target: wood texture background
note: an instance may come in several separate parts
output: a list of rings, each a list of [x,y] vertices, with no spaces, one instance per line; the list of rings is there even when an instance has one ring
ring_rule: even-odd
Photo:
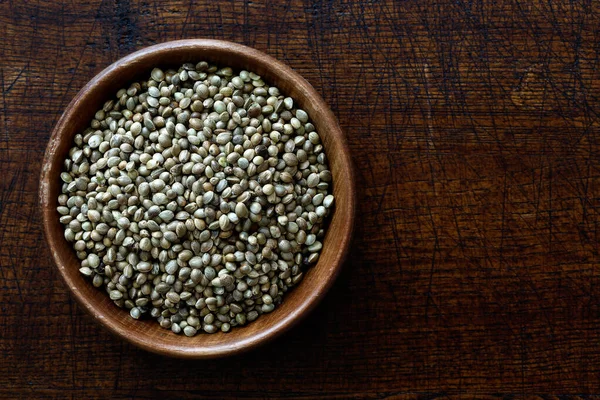
[[[434,398],[525,399],[556,399],[560,395],[600,393],[599,237],[600,233],[600,97],[600,3],[593,1],[295,1],[83,1],[0,0],[0,398],[223,398],[430,399]],[[90,78],[113,61],[144,46],[169,40],[196,37],[223,38],[255,47],[286,62],[311,82],[330,104],[347,135],[357,167],[360,200],[355,247],[336,285],[318,309],[302,324],[278,340],[246,355],[216,361],[184,362],[148,354],[110,336],[77,308],[58,276],[43,239],[37,199],[39,167],[51,129],[72,97]]]

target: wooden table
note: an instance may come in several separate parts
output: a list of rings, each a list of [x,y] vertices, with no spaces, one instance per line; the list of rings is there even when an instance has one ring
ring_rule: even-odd
[[[296,1],[274,2],[234,1],[82,1],[0,0],[0,398],[152,398],[166,395],[182,398],[245,398],[334,399],[359,398],[430,399],[450,395],[489,398],[599,393],[600,385],[600,236],[600,98],[600,5],[594,1]],[[51,129],[72,97],[92,76],[117,59],[147,45],[175,39],[196,37],[221,38],[250,45],[283,60],[307,78],[331,105],[347,135],[356,164],[360,199],[355,244],[341,277],[319,308],[303,323],[278,340],[245,355],[214,361],[179,361],[145,353],[107,334],[76,306],[56,272],[42,235],[37,199],[39,167]]]

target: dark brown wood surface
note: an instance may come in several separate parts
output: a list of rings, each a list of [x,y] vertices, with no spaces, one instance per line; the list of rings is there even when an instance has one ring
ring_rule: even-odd
[[[162,396],[185,398],[361,398],[428,399],[458,395],[488,399],[517,399],[600,393],[599,237],[600,233],[600,97],[600,3],[593,1],[270,1],[88,1],[0,0],[0,321],[0,398],[152,398]],[[147,353],[109,335],[75,305],[53,266],[42,233],[37,198],[40,163],[51,131],[67,103],[88,80],[113,61],[147,45],[175,39],[196,37],[227,39],[255,47],[291,65],[319,91],[332,108],[347,136],[356,165],[359,200],[355,240],[351,256],[334,288],[310,317],[283,337],[248,354],[215,361],[179,361]]]

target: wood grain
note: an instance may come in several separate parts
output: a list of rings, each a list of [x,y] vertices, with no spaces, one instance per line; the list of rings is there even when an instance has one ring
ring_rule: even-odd
[[[282,2],[226,1],[0,1],[0,191],[0,398],[153,398],[160,395],[184,398],[350,398],[425,399],[459,397],[491,399],[552,399],[600,392],[600,316],[598,278],[600,220],[599,125],[600,4],[592,1],[357,1],[291,0]],[[55,271],[43,240],[36,193],[43,152],[51,131],[68,102],[89,79],[113,61],[140,48],[163,41],[195,37],[220,38],[252,46],[290,64],[320,92],[332,108],[348,138],[357,170],[359,197],[356,241],[340,278],[314,314],[280,339],[247,355],[211,362],[183,362],[149,354],[109,335],[75,305]]]

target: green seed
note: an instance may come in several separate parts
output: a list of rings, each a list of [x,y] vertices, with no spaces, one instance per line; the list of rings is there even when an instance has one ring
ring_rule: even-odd
[[[139,272],[143,273],[147,273],[151,271],[153,266],[152,265],[151,263],[142,261],[137,264],[136,268]]]
[[[190,267],[195,268],[199,268],[203,266],[202,258],[200,257],[192,257],[194,258],[190,259],[188,263]]]
[[[187,325],[183,330],[184,334],[189,337],[195,336],[197,332],[197,331],[194,327]]]
[[[114,301],[119,300],[123,298],[123,294],[119,291],[117,290],[113,290],[111,291],[110,292],[110,299]]]
[[[297,109],[296,112],[296,118],[302,123],[307,123],[308,121],[308,115],[305,111],[301,109]]]
[[[163,80],[164,78],[164,74],[162,70],[158,68],[154,68],[151,73],[151,76],[154,81],[159,82]]]
[[[97,268],[100,264],[100,259],[98,256],[98,255],[92,253],[91,255],[90,253],[87,257],[88,264],[90,268]]]
[[[309,175],[307,179],[307,185],[309,188],[313,188],[317,186],[320,180],[319,175],[315,173],[313,173]]]

